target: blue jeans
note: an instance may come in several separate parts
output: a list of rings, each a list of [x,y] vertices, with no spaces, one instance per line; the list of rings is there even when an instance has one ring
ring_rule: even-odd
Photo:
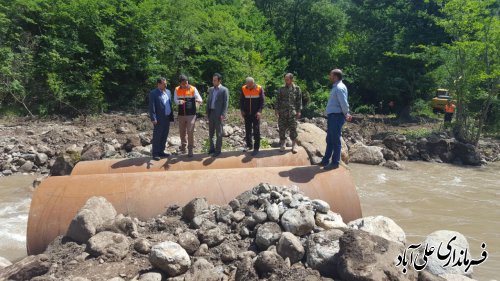
[[[327,121],[327,131],[326,144],[327,144],[325,153],[323,158],[322,163],[326,165],[330,163],[330,157],[333,165],[339,165],[340,161],[341,153],[341,139],[342,127],[345,122],[345,116],[341,113],[334,113],[328,114]]]

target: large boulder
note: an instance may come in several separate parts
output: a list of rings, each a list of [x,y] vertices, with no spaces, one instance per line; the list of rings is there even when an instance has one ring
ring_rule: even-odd
[[[315,225],[314,211],[303,208],[299,209],[289,209],[282,215],[281,220],[281,224],[285,231],[293,233],[294,235],[301,236],[310,233],[314,229]]]
[[[169,147],[177,147],[181,146],[181,140],[179,136],[173,136],[169,137],[167,142]]]
[[[359,143],[351,146],[350,151],[350,161],[354,163],[359,163],[373,165],[378,165],[384,162],[384,157],[382,152],[382,148],[377,146],[367,146]]]
[[[461,163],[466,165],[470,165],[477,166],[481,165],[481,156],[478,150],[474,145],[465,143],[457,142],[454,146],[452,151],[456,158],[460,159]]]
[[[348,226],[344,223],[342,218],[340,214],[330,211],[329,210],[326,214],[320,213],[316,213],[315,219],[316,225],[323,228],[327,230],[329,229],[338,228],[344,228]]]
[[[355,220],[348,223],[349,228],[362,230],[370,233],[384,238],[388,240],[403,244],[407,243],[406,242],[406,237],[405,233],[402,228],[398,225],[391,219],[387,217],[381,216],[369,216],[371,217],[366,217]]]
[[[47,163],[48,159],[48,158],[47,154],[43,153],[37,153],[35,159],[35,164],[39,166],[45,165]]]
[[[189,221],[193,220],[193,218],[199,215],[209,207],[208,204],[207,200],[204,198],[195,198],[185,205],[182,210],[182,216],[185,220]]]
[[[430,136],[424,141],[420,141],[417,145],[421,151],[423,151],[433,158],[438,158],[444,162],[452,162],[454,158],[452,151],[452,149],[455,145],[456,141],[455,139],[450,139],[445,136],[434,134]]]
[[[34,166],[33,162],[29,161],[27,161],[19,167],[19,171],[22,172],[28,173],[31,172]]]
[[[276,250],[278,254],[284,258],[284,259],[289,258],[292,264],[302,260],[305,253],[305,250],[300,240],[296,236],[289,232],[283,232],[278,242]]]
[[[395,161],[391,160],[387,160],[383,165],[383,166],[393,170],[403,170],[404,168],[405,167],[401,164]]]
[[[198,258],[193,264],[189,270],[184,277],[184,281],[216,281],[223,280],[223,274],[217,271],[213,264],[202,258]]]
[[[389,152],[383,154],[387,157],[386,160],[398,160],[402,158],[404,159],[405,157],[405,142],[407,141],[405,136],[403,135],[393,134],[389,134],[383,139],[383,143],[393,154]]]
[[[298,144],[302,146],[306,151],[311,159],[319,157],[323,157],[324,153],[326,149],[326,132],[312,123],[299,123],[298,128],[298,136],[297,138]],[[349,163],[349,155],[348,148],[343,138],[341,138],[342,145],[341,156],[341,160],[345,163]]]
[[[141,137],[140,139],[139,135],[132,135],[128,137],[122,147],[126,152],[131,152],[134,147],[142,146],[141,141]]]
[[[309,267],[317,270],[325,276],[333,277],[337,276],[336,272],[337,256],[339,249],[339,238],[343,235],[343,231],[335,229],[333,229],[309,235],[306,244],[306,260]]]
[[[259,278],[253,262],[252,258],[247,256],[243,258],[241,262],[237,264],[236,274],[235,275],[235,281],[243,281],[258,280]]]
[[[112,221],[117,215],[116,211],[111,203],[110,203],[103,197],[91,197],[79,211],[72,220],[67,231],[66,235],[75,241],[82,243],[86,243],[91,237],[95,235],[98,229],[103,227],[108,221]]]
[[[219,227],[215,227],[213,228],[207,229],[203,229],[198,232],[199,239],[202,243],[206,244],[210,247],[212,247],[216,246],[220,244],[226,239],[226,235],[225,234]]]
[[[445,266],[449,259],[450,258],[442,259],[437,258],[437,250],[442,255],[448,254],[447,246],[450,245],[452,250],[456,252],[459,258],[462,255],[458,255],[462,251],[467,251],[467,259],[472,259],[467,239],[460,233],[455,231],[440,230],[429,234],[423,243],[423,245],[428,245],[428,248],[434,247],[436,249],[435,253],[427,257],[428,258],[425,270],[437,275],[450,274],[472,275],[473,271],[473,267],[470,267],[466,272],[467,265],[463,264],[460,266]]]
[[[280,214],[278,205],[275,203],[271,203],[273,204],[269,204],[266,208],[267,219],[271,221],[278,222],[279,220]]]
[[[228,137],[232,135],[234,132],[234,131],[233,127],[232,127],[228,125],[224,125],[223,128],[223,135],[224,137]]]
[[[284,267],[285,263],[283,258],[275,252],[271,251],[264,251],[260,252],[255,261],[254,265],[256,270],[261,277],[267,276],[280,270]]]
[[[140,281],[160,281],[164,280],[164,277],[162,273],[158,272],[148,272],[141,275],[140,276],[137,280]]]
[[[97,142],[93,142],[85,146],[84,147],[82,151],[81,158],[82,161],[100,160],[104,154],[104,148],[101,144]]]
[[[110,260],[118,261],[124,258],[128,253],[130,244],[126,236],[122,234],[105,231],[97,234],[92,237],[88,241],[88,252],[96,257],[103,256]]]
[[[268,247],[275,244],[280,238],[282,233],[280,226],[277,223],[273,222],[266,222],[258,228],[256,235],[255,242],[260,249],[263,250],[267,250]]]
[[[410,270],[405,273],[402,272],[401,268],[395,266],[395,262],[397,258],[404,250],[404,245],[390,241],[379,236],[373,235],[367,232],[359,230],[347,230],[339,239],[340,250],[338,254],[338,259],[337,270],[341,280],[355,280],[374,281],[385,280],[412,281],[417,280],[417,274],[415,270]]]
[[[196,235],[190,232],[183,232],[185,233],[181,233],[178,237],[178,242],[189,254],[193,254],[197,251],[201,244]]]
[[[163,242],[153,246],[150,253],[149,258],[150,261],[153,266],[167,273],[170,277],[174,277],[183,274],[188,270],[191,265],[191,261],[189,256],[185,250],[178,244],[174,242],[168,241]]]
[[[50,170],[50,174],[53,176],[59,176],[70,175],[74,166],[74,162],[70,156],[68,155],[62,155],[58,157],[57,157],[55,161]]]
[[[48,272],[52,264],[49,260],[49,256],[43,254],[38,255],[32,255],[28,256],[21,260],[11,265],[0,270],[0,280],[11,280],[15,281],[34,280],[35,277],[40,276]]]
[[[327,213],[330,211],[330,205],[326,202],[322,200],[318,199],[315,199],[311,201],[311,202],[313,206],[315,211],[317,212],[326,214]]]

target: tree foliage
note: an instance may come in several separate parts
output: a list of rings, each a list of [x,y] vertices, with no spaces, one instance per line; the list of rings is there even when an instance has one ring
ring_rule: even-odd
[[[431,98],[438,87],[448,87],[457,95],[462,138],[474,142],[481,132],[465,128],[499,127],[497,114],[492,114],[498,104],[499,50],[499,3],[494,0],[277,0],[187,0],[183,1],[163,0],[5,0],[0,3],[0,101],[1,107],[14,106],[35,114],[91,114],[111,110],[144,110],[146,94],[159,76],[168,76],[170,89],[176,86],[178,74],[186,74],[203,94],[210,85],[213,72],[223,73],[223,83],[230,88],[232,105],[236,105],[238,92],[246,76],[253,76],[265,89],[270,97],[281,84],[284,72],[294,72],[303,92],[310,97],[309,110],[321,112],[328,97],[329,87],[327,75],[332,68],[343,68],[353,110],[369,108],[378,111],[392,100],[396,105],[396,111],[400,117],[408,117],[410,108],[416,103],[423,104]]]
[[[434,73],[438,81],[443,81],[453,92],[457,101],[457,121],[455,125],[455,133],[461,140],[477,144],[485,122],[492,105],[496,103],[500,89],[500,7],[498,2],[493,0],[469,1],[448,0],[437,2],[440,6],[443,16],[435,19],[436,23],[442,27],[452,40],[441,45],[428,47],[429,58],[437,62],[439,66]]]
[[[28,93],[27,105],[39,112],[53,113],[86,114],[99,112],[109,108],[122,109],[143,107],[146,92],[153,86],[153,81],[160,76],[168,76],[175,87],[179,73],[185,73],[191,78],[191,82],[202,90],[206,89],[214,72],[221,72],[234,94],[246,76],[253,75],[258,82],[269,87],[275,86],[288,61],[279,56],[281,45],[277,40],[262,14],[253,4],[242,1],[224,3],[197,0],[181,1],[164,0],[158,1],[112,0],[108,1],[90,0],[11,0],[1,7],[1,59],[7,67],[18,56],[27,59],[22,40],[25,34],[35,42],[27,62],[32,68],[31,72],[13,66],[2,72],[12,76],[25,77],[24,81],[18,80],[12,85]],[[4,93],[11,90],[3,90],[2,103],[13,103]]]

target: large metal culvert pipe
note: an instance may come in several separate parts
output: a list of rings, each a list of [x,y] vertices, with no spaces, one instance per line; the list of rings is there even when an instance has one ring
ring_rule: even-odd
[[[354,184],[348,171],[342,167],[335,170],[326,172],[315,166],[269,167],[262,168],[173,171],[166,173],[130,173],[51,177],[42,182],[34,192],[29,214],[27,234],[27,246],[28,254],[37,254],[43,252],[49,243],[59,235],[65,234],[71,220],[88,199],[93,196],[102,196],[111,202],[118,212],[145,220],[163,213],[167,206],[175,204],[182,206],[196,197],[205,197],[210,204],[225,204],[241,193],[262,182],[266,182],[277,185],[297,185],[308,196],[313,199],[318,198],[328,202],[334,211],[341,214],[346,223],[362,216],[359,198]]]
[[[311,164],[307,154],[303,148],[299,148],[297,155],[290,152],[282,153],[277,149],[271,149],[261,150],[257,156],[251,156],[242,152],[223,152],[218,158],[212,158],[205,154],[198,154],[191,158],[184,156],[170,156],[169,158],[158,161],[154,161],[149,157],[125,159],[110,159],[94,161],[82,161],[76,164],[72,171],[71,175],[83,175],[96,174],[119,173],[154,172],[196,170],[217,169],[240,168],[273,167],[288,166],[305,166]]]

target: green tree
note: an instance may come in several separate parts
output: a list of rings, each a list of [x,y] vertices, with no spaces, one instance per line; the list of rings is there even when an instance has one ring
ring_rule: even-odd
[[[436,47],[431,45],[428,49],[430,61],[439,61],[442,65],[435,72],[436,77],[447,84],[455,95],[457,102],[457,111],[454,131],[459,139],[472,143],[477,144],[481,134],[491,105],[497,99],[500,85],[500,30],[499,3],[494,0],[469,1],[448,0],[436,2],[440,4],[443,17],[435,18],[436,22],[450,35],[452,41]]]
[[[272,1],[256,0],[255,3],[267,18],[278,38],[284,44],[283,55],[289,62],[288,71],[298,74],[298,78],[304,80],[311,89],[317,89],[324,82],[324,78],[328,72],[334,66],[337,61],[335,58],[339,56],[338,52],[342,47],[338,45],[343,35],[346,27],[347,17],[343,1],[313,0],[284,0]]]
[[[394,101],[398,108],[398,115],[404,119],[410,118],[410,106],[418,99],[428,99],[435,88],[435,82],[428,73],[434,69],[436,65],[428,63],[421,51],[420,45],[439,44],[448,38],[441,28],[435,24],[430,15],[435,15],[439,13],[438,5],[422,0],[413,1],[395,0],[374,1],[370,0],[353,0],[347,11],[349,17],[348,32],[344,38],[346,52],[339,59],[349,76],[351,91],[355,96],[360,96],[362,102],[377,105],[382,101],[386,106],[389,101]]]

